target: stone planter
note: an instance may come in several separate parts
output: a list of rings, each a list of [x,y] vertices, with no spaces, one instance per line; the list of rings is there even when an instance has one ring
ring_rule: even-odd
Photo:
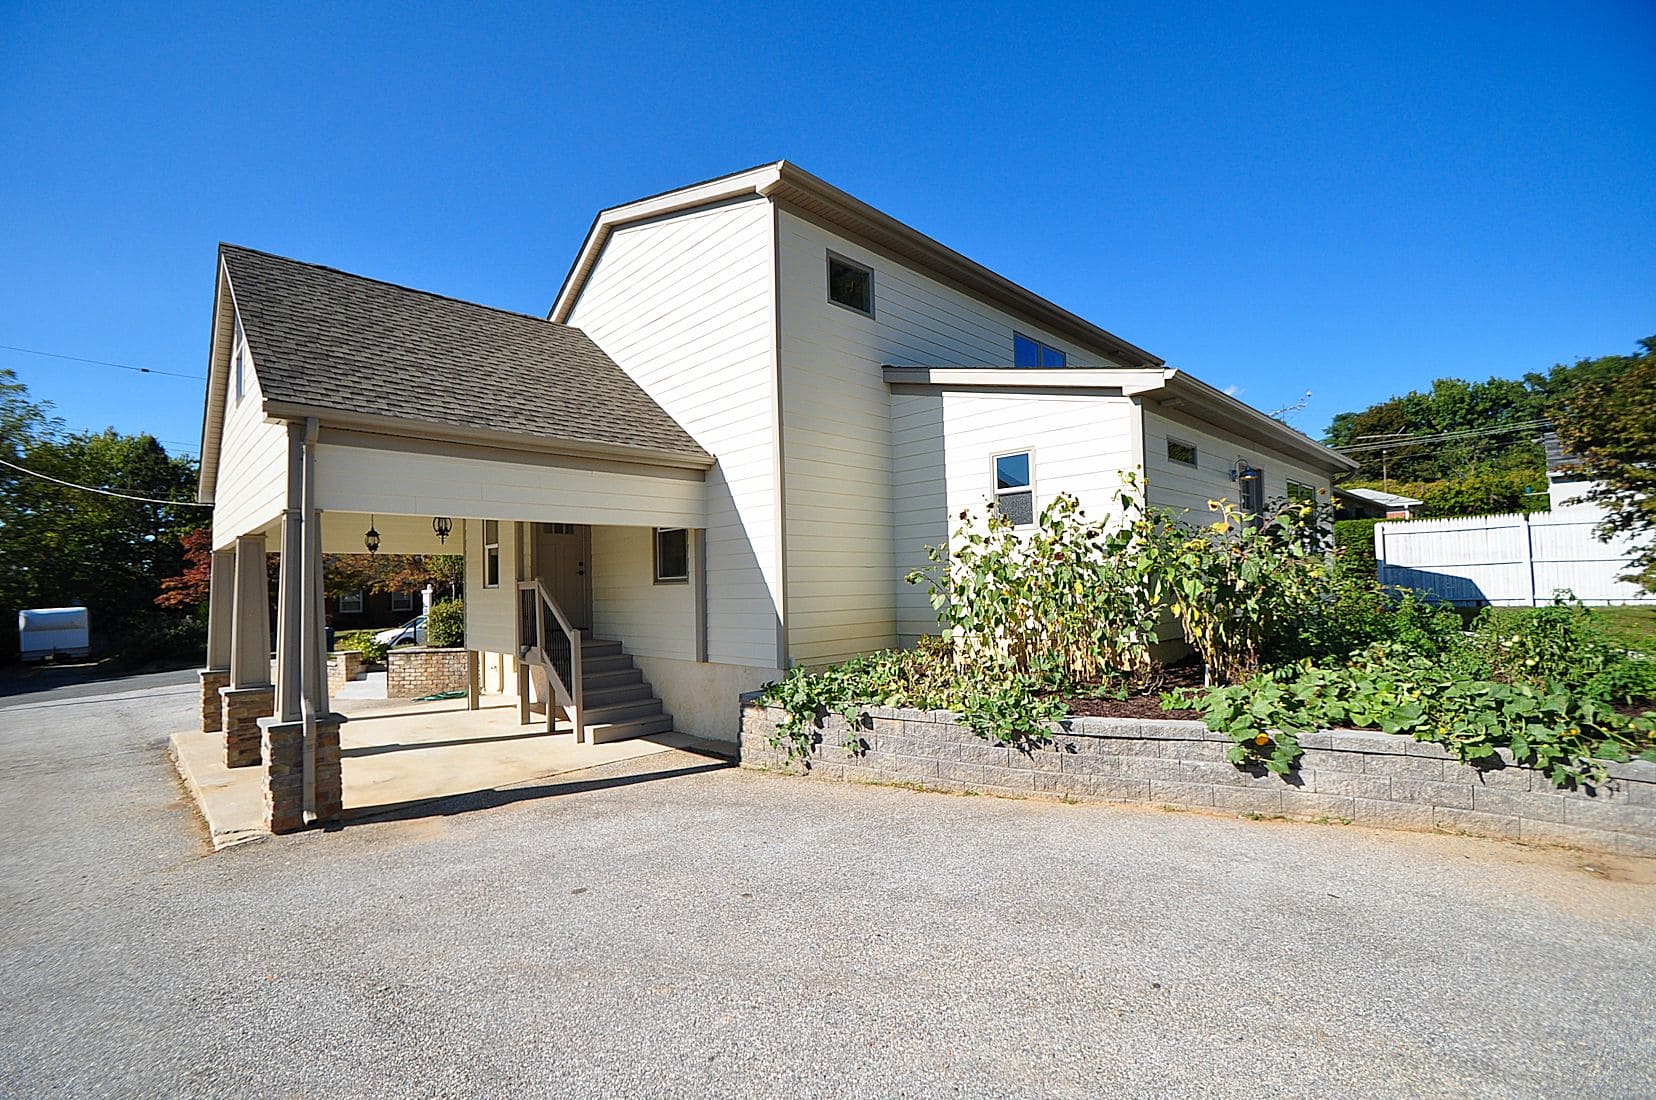
[[[1462,832],[1491,837],[1562,844],[1593,850],[1656,857],[1656,763],[1610,764],[1611,783],[1593,792],[1560,790],[1542,773],[1517,765],[1506,751],[1487,769],[1460,764],[1440,745],[1382,733],[1333,730],[1301,736],[1303,755],[1288,777],[1236,767],[1225,759],[1232,740],[1194,721],[1076,718],[1057,724],[1048,743],[1027,751],[992,744],[962,727],[949,712],[867,707],[854,728],[836,713],[821,720],[821,740],[802,761],[769,744],[784,711],[755,704],[751,695],[742,697],[741,758],[743,766],[786,770],[824,778],[899,783],[1003,795],[1131,802],[1348,822],[1375,827]]]
[[[469,651],[463,648],[399,647],[389,651],[387,657],[387,697],[392,698],[415,698],[452,691],[468,690]]]
[[[329,690],[336,691],[347,682],[364,679],[367,667],[360,651],[338,651],[331,654],[328,663]]]

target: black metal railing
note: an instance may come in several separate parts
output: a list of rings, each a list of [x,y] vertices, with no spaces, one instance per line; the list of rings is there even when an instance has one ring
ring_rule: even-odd
[[[519,583],[519,656],[540,666],[547,675],[547,724],[549,732],[555,727],[555,707],[562,705],[570,717],[577,741],[585,740],[582,674],[582,642],[580,634],[538,579]]]

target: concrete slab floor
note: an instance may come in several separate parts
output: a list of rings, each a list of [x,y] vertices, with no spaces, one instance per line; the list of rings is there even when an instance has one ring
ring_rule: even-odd
[[[410,804],[515,785],[550,776],[684,748],[710,748],[685,734],[670,734],[600,745],[577,744],[568,723],[560,722],[556,733],[547,734],[539,716],[531,726],[518,725],[516,699],[486,695],[478,712],[466,711],[465,699],[435,701],[336,699],[334,706],[349,718],[340,731],[345,819],[368,817]],[[268,834],[262,826],[263,802],[260,768],[225,768],[223,735],[191,731],[172,736],[173,755],[185,784],[205,819],[216,851]]]

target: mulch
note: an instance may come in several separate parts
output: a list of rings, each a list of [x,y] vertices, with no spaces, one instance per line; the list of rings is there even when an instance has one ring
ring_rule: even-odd
[[[1178,688],[1198,688],[1202,686],[1202,668],[1198,662],[1188,661],[1158,669],[1155,678],[1145,689],[1120,700],[1088,697],[1071,697],[1066,699],[1066,705],[1073,716],[1153,719],[1200,720],[1200,712],[1188,709],[1163,709],[1160,699],[1161,693]]]

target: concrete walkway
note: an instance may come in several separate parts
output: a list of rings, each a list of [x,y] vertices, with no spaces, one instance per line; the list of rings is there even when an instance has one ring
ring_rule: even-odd
[[[463,699],[428,702],[338,697],[334,705],[350,719],[341,729],[343,800],[347,820],[369,817],[427,801],[503,787],[696,745],[695,739],[677,733],[600,745],[577,744],[567,723],[560,723],[557,733],[547,734],[539,719],[531,726],[519,726],[516,699],[486,695],[478,712],[469,712]],[[263,801],[260,770],[256,768],[226,768],[223,735],[190,731],[172,736],[172,751],[180,773],[207,824],[215,850],[269,835],[262,825]]]

